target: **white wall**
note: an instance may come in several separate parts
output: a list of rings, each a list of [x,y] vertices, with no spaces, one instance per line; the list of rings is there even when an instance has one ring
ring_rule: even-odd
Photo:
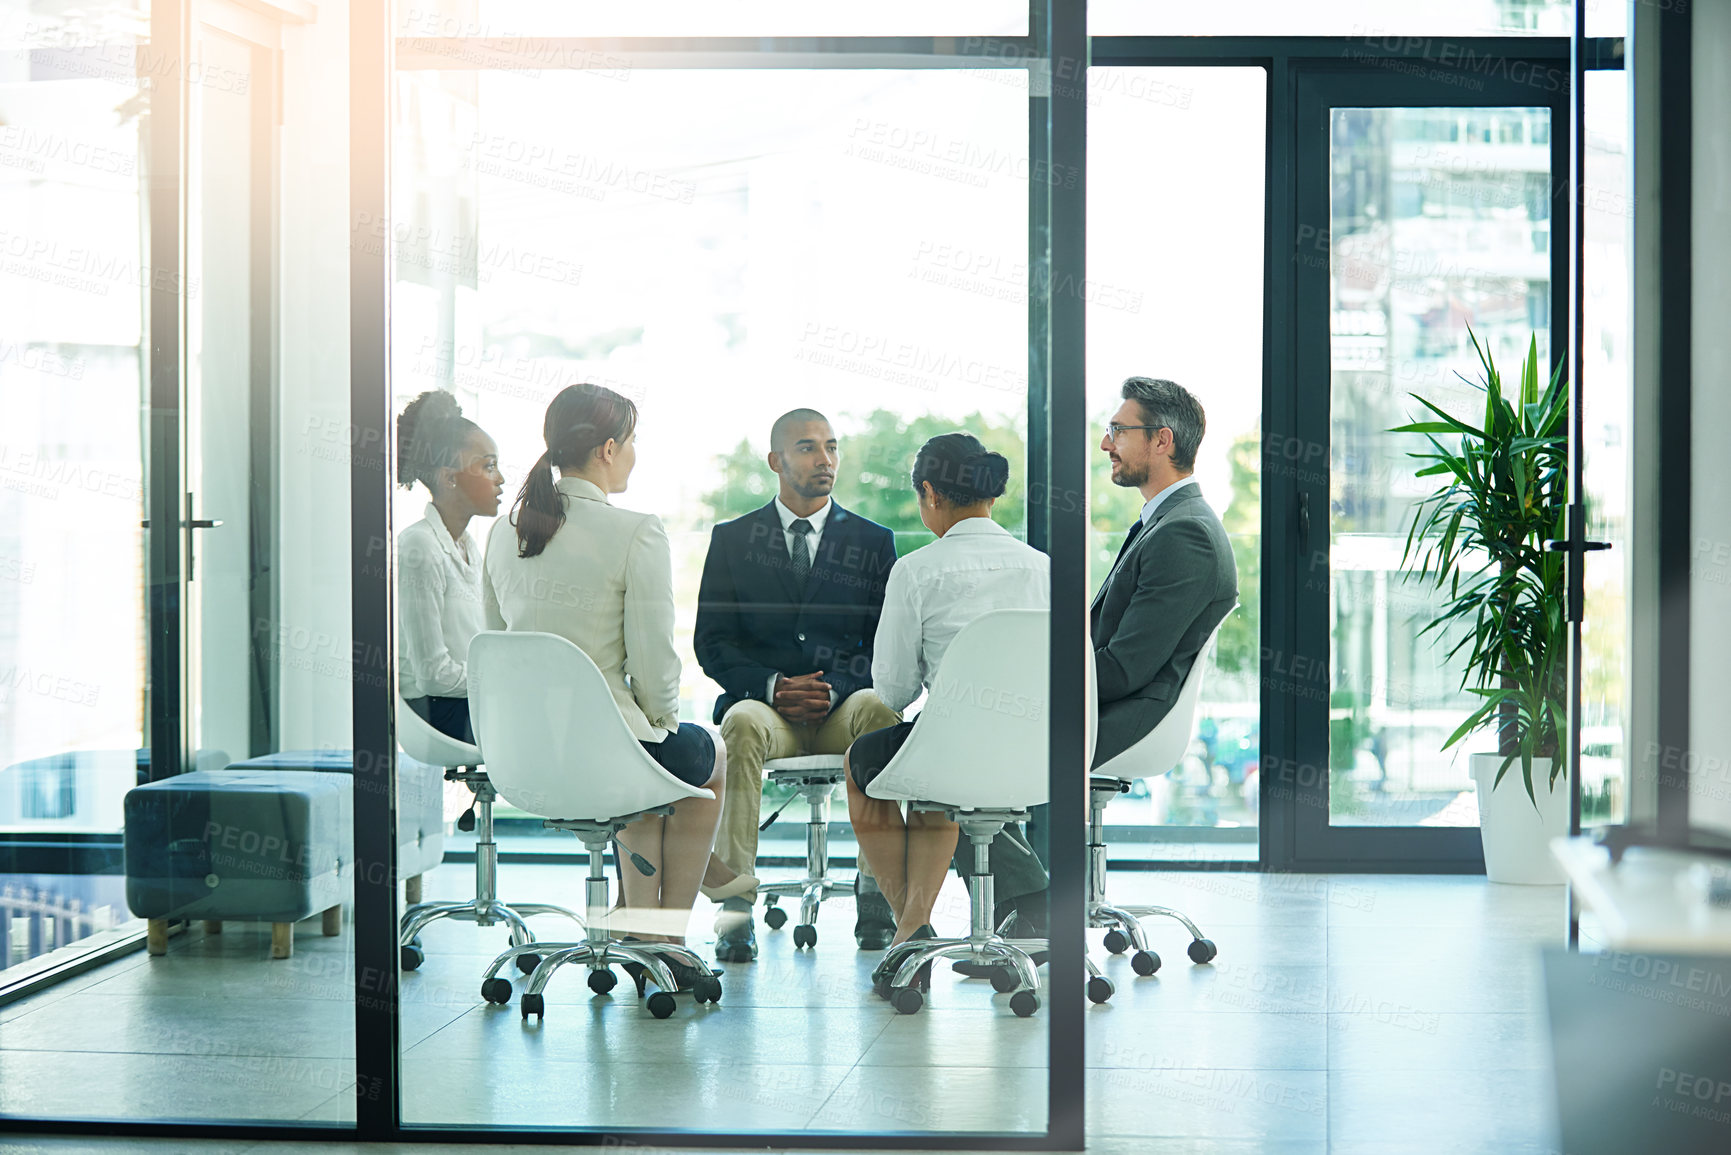
[[[348,0],[319,0],[314,22],[284,27],[283,124],[281,130],[281,253],[280,424],[281,436],[280,587],[282,628],[276,649],[281,673],[281,749],[351,746],[349,429],[348,12]]]
[[[1731,0],[1693,5],[1692,366],[1692,537],[1690,697],[1691,823],[1731,834],[1731,618],[1731,464],[1725,441],[1731,430],[1731,215],[1731,68]]]

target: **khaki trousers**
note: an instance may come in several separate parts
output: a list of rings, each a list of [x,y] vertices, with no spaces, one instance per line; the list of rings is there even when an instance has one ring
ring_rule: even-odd
[[[727,770],[723,810],[714,853],[735,873],[754,873],[758,842],[764,762],[771,759],[818,754],[843,754],[858,736],[896,724],[901,719],[883,703],[871,689],[859,690],[840,703],[819,724],[794,725],[768,705],[757,701],[742,701],[729,708],[719,726],[726,750]]]

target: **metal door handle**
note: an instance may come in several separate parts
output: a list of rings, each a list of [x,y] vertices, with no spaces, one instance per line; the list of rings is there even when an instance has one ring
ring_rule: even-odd
[[[1298,525],[1300,553],[1304,554],[1309,552],[1310,533],[1310,500],[1308,492],[1300,491],[1298,495]]]

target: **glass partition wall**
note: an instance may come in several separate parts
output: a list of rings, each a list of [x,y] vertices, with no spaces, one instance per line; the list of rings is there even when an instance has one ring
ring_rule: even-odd
[[[481,884],[512,906],[558,905],[590,920],[589,932],[558,911],[528,916],[535,942],[513,944],[508,925],[446,917],[415,925],[396,992],[401,1007],[467,998],[473,1009],[434,1034],[399,1040],[400,1124],[435,1134],[556,1128],[645,1137],[698,1133],[785,1137],[795,1145],[897,1134],[919,1143],[990,1134],[995,1144],[1046,1146],[1081,1123],[1048,1115],[1054,1054],[1080,1053],[1081,958],[1041,966],[1033,986],[955,973],[943,958],[899,992],[878,972],[890,903],[931,906],[925,934],[964,938],[980,924],[1028,940],[1080,941],[1081,798],[1054,799],[1066,832],[1034,853],[973,889],[948,868],[951,851],[973,865],[969,839],[839,782],[839,755],[854,742],[924,718],[930,735],[1032,678],[1043,687],[1019,712],[979,723],[1030,737],[1003,774],[1081,782],[1081,511],[1081,434],[1060,419],[1048,376],[1082,352],[1058,340],[1050,286],[1056,260],[1079,282],[1080,121],[1054,156],[1052,120],[1082,101],[1052,94],[1032,40],[851,42],[559,41],[555,10],[499,7],[453,38],[425,13],[398,8],[389,85],[389,211],[374,228],[389,289],[387,444],[396,447],[392,581],[398,688],[426,696],[425,666],[406,647],[433,571],[417,540],[430,534],[480,573],[485,634],[469,662],[468,711],[500,795],[425,882],[428,901],[470,902]],[[572,639],[622,630],[627,717],[654,698],[656,761],[721,797],[676,804],[645,863],[642,823],[610,833],[601,878],[559,804],[515,781],[486,653],[536,629]],[[891,574],[950,527],[916,499],[910,473],[929,440],[959,433],[976,438],[1004,478],[987,521],[1031,575],[994,602],[1035,611],[1038,643],[977,671],[873,660]],[[461,508],[415,467],[430,407],[455,402],[498,467],[485,501]],[[523,529],[548,492],[565,514],[545,551],[582,560],[542,566]],[[669,988],[633,954],[645,939],[682,942]],[[627,750],[622,763],[573,761],[565,776],[642,777],[649,757]],[[808,876],[808,840],[831,883],[820,906],[782,888]],[[555,716],[517,722],[555,735],[585,700],[569,686]],[[775,767],[783,758],[814,759],[837,778],[800,783]],[[606,935],[632,938],[593,967],[571,946]],[[603,696],[583,748],[605,747],[617,704]],[[809,715],[784,689],[810,674],[826,701]],[[943,803],[942,773],[920,767],[913,744],[903,764]],[[870,820],[881,890],[849,819]],[[617,545],[621,569],[582,570]],[[678,770],[673,745],[690,740],[698,760]],[[673,14],[651,30],[690,35]],[[1068,58],[1084,57],[1077,22]]]
[[[346,9],[206,2],[149,8],[0,5],[0,300],[0,379],[14,415],[0,514],[0,882],[0,1127],[210,1125],[255,1138],[332,1125],[383,1140],[556,1130],[624,1145],[1080,1147],[1084,1056],[1104,1068],[1150,1061],[1140,1038],[1181,986],[1232,978],[1171,950],[1157,978],[1094,950],[1116,993],[1101,1006],[1084,998],[1083,613],[1138,503],[1103,478],[1100,433],[1124,376],[1167,376],[1196,390],[1210,417],[1197,474],[1234,541],[1241,600],[1207,666],[1197,736],[1179,764],[1115,804],[1107,819],[1115,893],[1174,905],[1228,881],[1164,869],[1471,869],[1469,794],[1428,763],[1421,727],[1455,705],[1441,684],[1425,699],[1394,569],[1353,549],[1382,530],[1348,521],[1404,498],[1375,445],[1403,375],[1457,364],[1463,324],[1547,331],[1559,272],[1561,60],[1552,1],[1474,7],[1450,57],[1358,24],[1364,6],[1334,6],[1336,40],[1181,37],[1123,5],[1097,8],[1122,35],[1085,39],[1081,4],[739,5],[723,26],[709,5],[355,4]],[[744,912],[703,896],[668,919],[622,897],[634,856],[602,849],[607,900],[589,883],[584,845],[514,789],[481,815],[475,777],[410,723],[401,653],[404,613],[431,573],[402,535],[444,526],[448,570],[480,568],[525,479],[541,471],[547,406],[572,384],[602,386],[634,405],[633,466],[610,508],[664,535],[664,720],[719,728],[724,692],[700,618],[717,525],[773,515],[782,490],[775,418],[801,406],[823,415],[832,511],[883,527],[896,566],[935,544],[908,475],[927,438],[962,428],[1008,460],[996,525],[1050,558],[1046,725],[1050,886],[1037,1007],[938,965],[915,1010],[879,999],[855,932],[859,850],[841,785],[823,803],[772,775],[716,842],[736,864],[753,829],[762,886],[802,877],[812,837],[840,885],[810,920],[792,895]],[[309,881],[302,858],[210,789],[186,794],[197,832],[152,844],[127,792],[199,770],[343,779],[330,849],[339,915],[273,929],[273,912],[199,905],[242,882]],[[593,897],[620,934],[683,937],[722,988],[661,1001],[626,968],[562,967],[530,1005],[526,968],[584,931],[545,903],[585,915]],[[427,392],[456,403],[488,445],[461,538],[415,470],[398,486],[400,416]],[[1590,585],[1585,753],[1591,821],[1620,807],[1621,636],[1590,619],[1621,597],[1614,562]],[[1622,281],[1604,275],[1588,302],[1594,523],[1619,531]],[[1619,269],[1627,217],[1616,113],[1588,89],[1588,258]],[[406,908],[490,894],[523,910],[538,942],[513,942],[506,916],[399,926]],[[1141,1086],[1148,1111],[1166,1113],[1198,1072],[1176,1038]],[[969,891],[950,873],[932,901],[936,934],[969,929]],[[128,884],[152,860],[186,886],[158,909]],[[584,621],[605,609],[591,585],[542,591]],[[1414,2],[1385,21],[1435,24],[1443,8]],[[715,957],[748,925],[755,959]]]
[[[319,353],[344,320],[328,274],[305,255],[343,235],[341,209],[320,214],[302,158],[319,135],[345,129],[346,108],[303,103],[285,127],[281,101],[302,98],[308,38],[241,6],[0,4],[0,389],[9,422],[1,465],[0,704],[0,1115],[116,1126],[147,1120],[262,1126],[353,1123],[355,998],[347,510],[346,380]]]

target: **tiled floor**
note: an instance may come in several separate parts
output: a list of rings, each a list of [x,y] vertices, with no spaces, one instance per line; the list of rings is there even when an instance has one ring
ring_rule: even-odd
[[[1119,901],[1159,901],[1188,911],[1221,947],[1213,966],[1190,965],[1176,923],[1150,924],[1165,966],[1149,979],[1095,947],[1118,989],[1110,1003],[1086,1010],[1090,1150],[1187,1152],[1194,1155],[1463,1152],[1527,1155],[1552,1149],[1549,1062],[1539,983],[1539,947],[1561,937],[1561,888],[1490,887],[1482,878],[1123,873],[1111,879]],[[463,1125],[567,1125],[769,1131],[1039,1130],[1045,1123],[1046,1013],[1018,1020],[986,984],[940,972],[925,1012],[900,1017],[865,989],[872,957],[853,950],[849,902],[823,914],[817,950],[794,952],[787,931],[765,933],[758,963],[727,966],[721,1006],[682,1005],[669,1021],[652,1020],[625,981],[611,996],[593,997],[576,967],[554,979],[543,1024],[525,1026],[515,1007],[490,1007],[478,998],[479,973],[504,932],[442,922],[426,933],[427,964],[403,978],[404,1114],[409,1122]],[[41,1116],[353,1119],[351,938],[322,939],[315,921],[301,925],[294,959],[272,963],[263,929],[232,925],[219,938],[189,930],[162,960],[138,954],[0,1011],[0,1112]],[[504,867],[504,894],[573,903],[580,883],[569,867]],[[43,1140],[46,1150],[294,1151],[297,1145]],[[430,896],[457,896],[470,884],[469,867],[451,865],[430,878]],[[940,904],[939,931],[964,927],[966,905],[958,888]],[[0,1137],[0,1154],[37,1148],[33,1141]],[[376,1150],[337,1142],[316,1150]]]

